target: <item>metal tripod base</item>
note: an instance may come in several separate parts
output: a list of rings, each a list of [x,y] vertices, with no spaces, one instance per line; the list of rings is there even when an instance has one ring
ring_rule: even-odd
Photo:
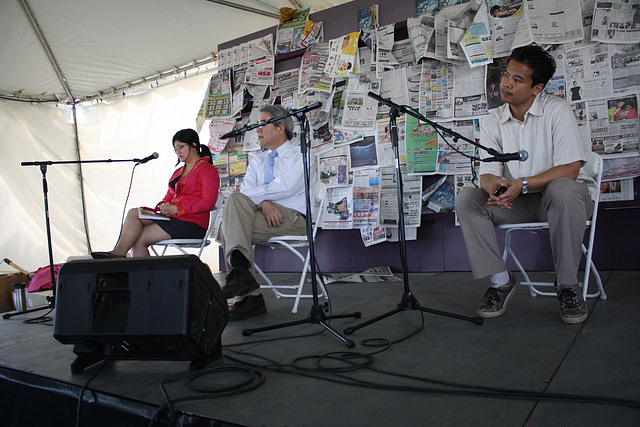
[[[344,337],[326,323],[327,318],[326,317],[323,308],[320,306],[312,306],[310,313],[307,319],[283,323],[265,327],[253,329],[246,329],[242,332],[244,336],[248,336],[254,333],[283,328],[307,323],[314,324],[319,324],[347,345],[348,348],[354,348],[355,344],[353,341]],[[361,312],[353,312],[355,313],[333,316],[329,319],[352,318],[361,318]]]
[[[3,314],[3,319],[8,319],[15,316],[26,314],[43,310],[51,309],[52,311],[55,307],[55,304],[53,298],[54,297],[47,297],[51,299],[49,299],[49,304],[42,306],[34,308],[21,311],[12,312]]]
[[[411,310],[416,310],[467,321],[480,325],[483,324],[483,319],[479,318],[469,317],[447,312],[437,310],[423,307],[421,307],[417,300],[411,292],[412,291],[408,291],[403,294],[401,302],[397,306],[397,308],[370,320],[353,327],[349,327],[344,330],[345,335],[350,335],[357,330],[379,321],[400,312]]]

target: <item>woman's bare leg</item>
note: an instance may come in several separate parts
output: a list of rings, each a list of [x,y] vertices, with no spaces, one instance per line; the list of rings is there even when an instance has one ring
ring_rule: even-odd
[[[131,249],[142,234],[144,227],[155,223],[150,220],[139,220],[137,208],[132,208],[127,212],[120,237],[114,248],[110,253],[121,256],[126,256],[129,250]]]
[[[144,226],[139,237],[133,245],[132,250],[132,257],[141,257],[150,256],[148,247],[154,243],[164,240],[171,239],[171,236],[158,225],[152,221],[150,224]]]

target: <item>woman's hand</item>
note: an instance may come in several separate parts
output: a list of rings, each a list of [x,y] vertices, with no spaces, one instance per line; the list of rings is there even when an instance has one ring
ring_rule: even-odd
[[[175,215],[178,213],[177,206],[173,204],[165,203],[163,203],[158,206],[158,208],[163,215],[168,216]]]

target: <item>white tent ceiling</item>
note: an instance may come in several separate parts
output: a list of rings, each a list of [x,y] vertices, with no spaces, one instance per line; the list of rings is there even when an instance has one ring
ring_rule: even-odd
[[[179,129],[196,126],[196,117],[212,70],[206,71],[207,63],[220,44],[278,25],[278,11],[282,6],[297,9],[311,7],[312,13],[349,1],[339,0],[0,0],[0,59],[3,71],[0,75],[0,250],[0,261],[6,257],[30,271],[48,264],[42,177],[37,168],[21,166],[24,161],[66,161],[140,158],[157,151],[160,158],[141,167],[133,179],[132,162],[56,165],[39,170],[48,170],[49,208],[54,263],[59,263],[71,256],[86,255],[88,249],[107,250],[115,243],[125,207],[156,203],[166,191],[166,180],[175,166],[176,159],[171,144],[171,136]],[[124,96],[110,96],[110,87],[125,88],[128,81],[135,87]],[[194,61],[199,73],[189,70],[190,79],[170,78],[176,68],[183,78]],[[154,80],[160,72],[160,84],[134,84],[144,78]],[[106,93],[102,102],[81,102],[97,96],[101,92]],[[210,251],[206,256],[217,265],[217,251]],[[239,9],[236,5],[263,11],[258,12]]]
[[[69,100],[68,94],[61,80],[66,81],[68,89],[75,101],[95,96],[131,82],[140,81],[166,71],[207,61],[220,44],[278,24],[278,11],[282,6],[297,9],[311,7],[311,13],[351,1],[344,0],[66,0],[0,0],[0,56],[4,69],[0,76],[0,97],[12,99]]]

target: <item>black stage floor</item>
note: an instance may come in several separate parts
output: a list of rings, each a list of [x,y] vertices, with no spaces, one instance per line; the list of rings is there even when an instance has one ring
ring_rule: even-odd
[[[636,272],[602,272],[609,300],[589,300],[590,316],[583,325],[567,325],[560,322],[557,298],[533,296],[522,286],[501,318],[485,320],[484,325],[419,311],[404,311],[356,331],[350,336],[357,345],[351,350],[319,324],[307,324],[244,336],[241,331],[305,318],[310,314],[310,300],[303,300],[297,315],[291,314],[291,299],[276,299],[268,289],[264,291],[269,313],[243,321],[229,322],[222,335],[223,357],[212,362],[210,374],[191,380],[166,381],[189,374],[189,361],[110,361],[98,374],[98,365],[75,375],[69,370],[75,356],[70,345],[63,345],[53,338],[53,323],[24,324],[24,320],[37,314],[24,315],[0,321],[0,413],[1,425],[75,425],[79,389],[93,375],[80,410],[80,425],[148,425],[164,400],[162,388],[174,403],[176,425],[311,426],[612,426],[640,426],[640,309],[640,275]],[[410,288],[422,307],[473,317],[486,287],[483,281],[472,281],[470,273],[410,274]],[[330,324],[338,333],[397,307],[403,294],[402,282],[388,283],[335,283],[328,285],[333,313],[362,312],[361,319],[334,319]],[[189,389],[189,385],[202,389],[227,387],[231,390],[219,397]],[[271,274],[277,283],[295,283],[297,274]],[[235,392],[233,385],[248,380],[243,392]],[[550,278],[550,273],[533,273],[540,278]],[[167,425],[160,420],[153,425]]]

